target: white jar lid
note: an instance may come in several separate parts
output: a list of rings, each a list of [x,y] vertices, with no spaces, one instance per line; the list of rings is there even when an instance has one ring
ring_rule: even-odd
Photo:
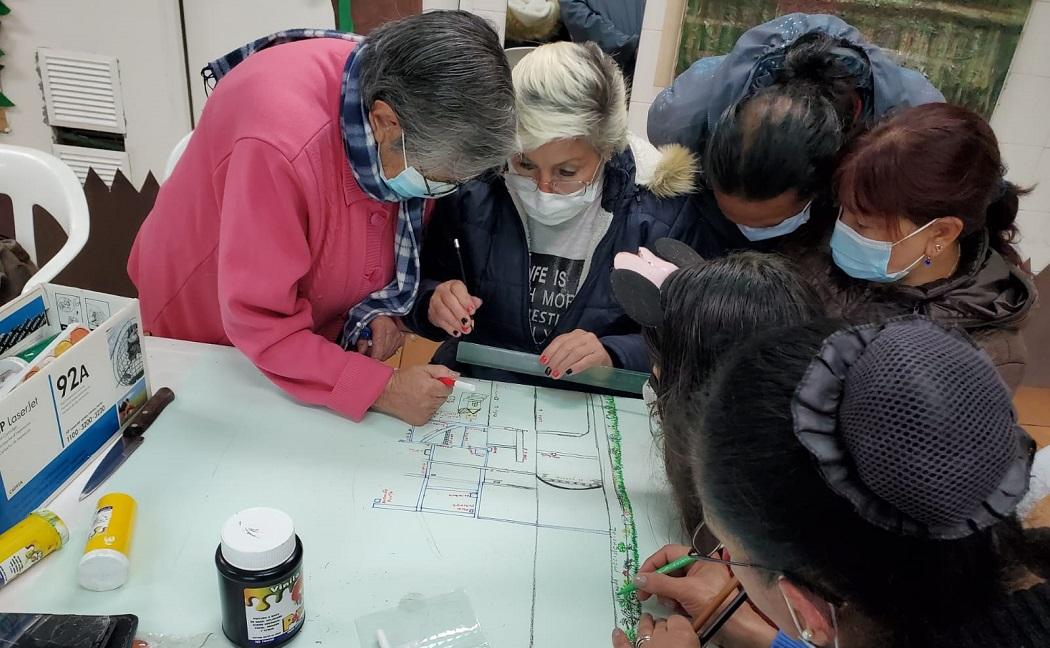
[[[249,571],[262,571],[279,566],[291,557],[296,547],[296,539],[292,519],[285,513],[276,509],[260,507],[242,510],[231,517],[224,523],[221,533],[221,551],[225,561],[234,567]]]

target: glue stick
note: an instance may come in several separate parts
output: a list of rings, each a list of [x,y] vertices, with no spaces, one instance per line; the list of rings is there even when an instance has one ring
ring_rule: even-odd
[[[62,547],[68,540],[68,531],[62,520],[51,511],[41,510],[31,514],[24,520],[11,528],[0,536],[0,588],[48,555]]]
[[[83,588],[94,591],[107,591],[119,588],[127,581],[130,569],[130,549],[136,513],[136,501],[128,495],[120,493],[112,493],[104,496],[98,502],[92,530],[78,568],[78,582]]]

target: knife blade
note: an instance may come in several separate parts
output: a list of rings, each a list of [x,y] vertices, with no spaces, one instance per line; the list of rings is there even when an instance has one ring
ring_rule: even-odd
[[[107,453],[90,477],[79,498],[81,502],[89,496],[110,477],[143,442],[143,434],[163,411],[175,398],[175,393],[165,386],[157,391],[128,422],[120,438]]]

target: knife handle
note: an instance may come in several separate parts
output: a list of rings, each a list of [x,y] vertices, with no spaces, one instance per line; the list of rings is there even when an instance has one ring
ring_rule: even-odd
[[[164,387],[155,392],[153,396],[146,402],[128,425],[123,433],[124,438],[133,438],[141,436],[166,407],[175,399],[175,394],[170,388]]]

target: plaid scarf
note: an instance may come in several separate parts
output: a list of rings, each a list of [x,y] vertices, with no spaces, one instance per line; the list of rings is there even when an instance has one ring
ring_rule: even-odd
[[[368,113],[360,94],[359,78],[360,54],[367,46],[362,44],[351,53],[344,68],[340,122],[346,155],[355,178],[362,190],[374,200],[400,203],[395,243],[396,276],[394,280],[349,310],[340,341],[344,348],[351,348],[365,331],[370,335],[369,322],[384,314],[405,315],[410,311],[417,295],[420,275],[419,243],[423,227],[424,199],[403,200],[383,183],[377,145],[367,118]],[[332,30],[301,29],[279,32],[252,42],[208,64],[201,73],[206,82],[212,81],[212,87],[234,67],[255,52],[275,45],[307,39],[325,37],[362,42],[364,37]]]

